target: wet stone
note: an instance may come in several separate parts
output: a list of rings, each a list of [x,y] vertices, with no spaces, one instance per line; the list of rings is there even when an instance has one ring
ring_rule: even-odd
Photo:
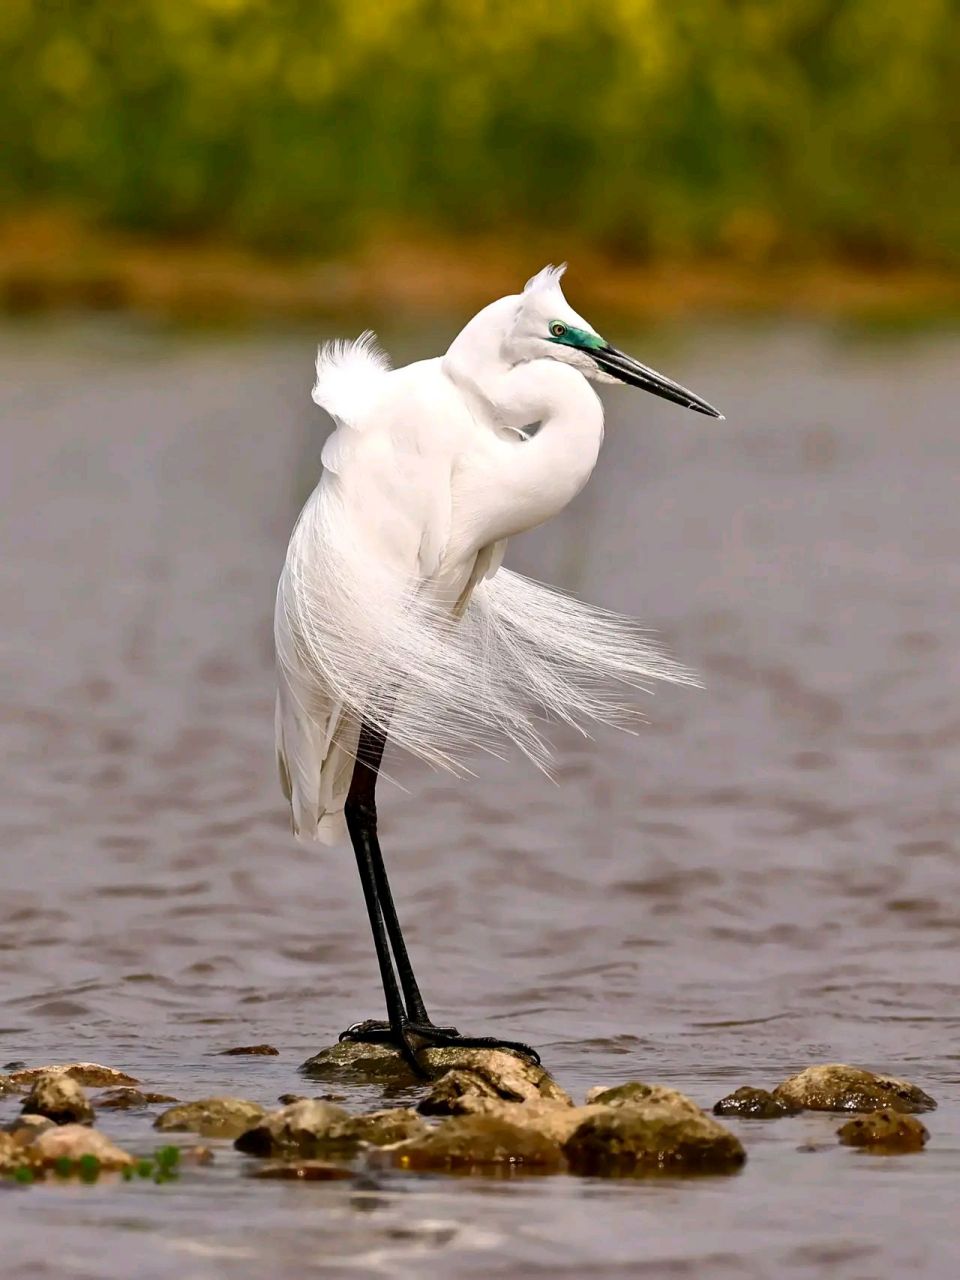
[[[6,1173],[20,1166],[25,1162],[23,1146],[8,1132],[0,1131],[0,1172]]]
[[[738,1116],[765,1119],[775,1119],[799,1113],[802,1109],[798,1102],[787,1096],[777,1096],[764,1089],[743,1086],[718,1101],[713,1108],[713,1113],[717,1115]]]
[[[231,1048],[223,1051],[221,1056],[279,1056],[279,1050],[268,1044],[260,1044],[258,1045]]]
[[[351,1153],[362,1144],[381,1146],[391,1145],[425,1132],[426,1124],[415,1112],[405,1109],[388,1109],[363,1115],[352,1115],[339,1106],[320,1099],[310,1099],[291,1104],[266,1116],[256,1125],[238,1137],[235,1146],[244,1153],[260,1156],[301,1156],[309,1158],[334,1152]]]
[[[424,1049],[419,1059],[435,1081],[451,1071],[471,1073],[473,1080],[462,1079],[453,1089],[466,1087],[508,1101],[522,1101],[539,1097],[571,1103],[570,1098],[543,1068],[518,1055],[502,1050],[449,1046]],[[321,1051],[302,1065],[302,1071],[312,1079],[346,1082],[371,1081],[417,1083],[418,1079],[400,1053],[390,1045],[342,1041]],[[437,1107],[443,1107],[441,1095]]]
[[[60,1064],[21,1069],[11,1072],[7,1078],[11,1083],[31,1085],[38,1076],[46,1074],[64,1074],[82,1086],[95,1088],[124,1085],[136,1085],[140,1083],[138,1079],[120,1070],[94,1063],[76,1063],[64,1065]]]
[[[563,1168],[563,1158],[559,1144],[537,1132],[496,1116],[467,1115],[451,1117],[433,1129],[393,1149],[392,1158],[401,1168],[426,1171],[490,1172],[521,1168],[526,1171],[555,1172]]]
[[[602,1098],[613,1091],[605,1090],[588,1095],[594,1106],[600,1106],[601,1111],[582,1122],[562,1147],[574,1173],[618,1176],[647,1172],[732,1173],[744,1164],[746,1154],[739,1140],[685,1095],[662,1086],[644,1086],[603,1103]]]
[[[49,1072],[38,1075],[33,1081],[31,1090],[21,1106],[24,1114],[44,1116],[57,1124],[93,1123],[94,1113],[83,1089],[73,1078],[62,1072]]]
[[[178,1098],[160,1093],[145,1092],[132,1087],[122,1087],[105,1092],[96,1099],[97,1109],[129,1110],[141,1108],[152,1105],[178,1102]]]
[[[251,1176],[265,1179],[295,1181],[340,1181],[352,1179],[354,1175],[349,1168],[322,1160],[283,1161],[270,1162],[253,1168]]]
[[[235,1097],[214,1097],[180,1104],[162,1113],[154,1120],[154,1128],[166,1131],[192,1131],[204,1137],[235,1138],[257,1123],[266,1113],[265,1108],[256,1103]]]
[[[595,1105],[576,1106],[540,1098],[520,1103],[508,1102],[495,1098],[466,1094],[457,1099],[457,1114],[480,1116],[498,1119],[559,1144],[563,1144],[584,1121],[602,1112],[605,1108]]]
[[[132,1156],[118,1147],[102,1132],[82,1125],[70,1124],[53,1128],[41,1133],[26,1151],[41,1165],[52,1165],[62,1159],[77,1160],[85,1156],[95,1156],[103,1169],[118,1169],[134,1163]]]
[[[39,1134],[57,1126],[54,1121],[42,1116],[41,1115],[19,1115],[4,1127],[4,1132],[10,1134],[16,1143],[22,1146],[30,1145]]]
[[[936,1108],[936,1101],[917,1086],[907,1081],[845,1064],[826,1064],[809,1067],[778,1085],[773,1095],[808,1110],[843,1112],[848,1111],[869,1112],[888,1107],[900,1113],[922,1112]]]
[[[676,1109],[685,1109],[692,1113],[700,1113],[700,1108],[690,1098],[678,1091],[659,1085],[653,1085],[639,1081],[630,1081],[621,1085],[610,1087],[594,1087],[587,1092],[586,1099],[587,1104],[598,1104],[608,1107],[630,1106],[651,1101],[668,1103]]]
[[[914,1115],[904,1114],[888,1107],[850,1120],[840,1127],[837,1132],[841,1143],[845,1145],[868,1148],[879,1153],[901,1153],[921,1151],[929,1138],[928,1130]]]

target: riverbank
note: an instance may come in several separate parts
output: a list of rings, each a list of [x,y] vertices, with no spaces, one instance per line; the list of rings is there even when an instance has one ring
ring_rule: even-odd
[[[376,324],[401,312],[423,316],[466,311],[513,290],[546,259],[564,256],[571,262],[571,292],[580,306],[618,315],[641,324],[667,319],[776,315],[809,319],[904,325],[960,318],[960,274],[929,266],[878,267],[851,262],[748,263],[728,260],[625,263],[552,234],[540,244],[507,244],[479,238],[456,241],[418,237],[384,238],[357,252],[337,258],[273,257],[220,242],[158,240],[93,229],[64,214],[42,213],[0,224],[0,310],[10,315],[61,310],[129,311],[176,321],[250,323],[262,319],[310,320],[354,311]]]

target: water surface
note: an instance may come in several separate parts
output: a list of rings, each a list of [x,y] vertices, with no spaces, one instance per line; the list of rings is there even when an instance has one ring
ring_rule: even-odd
[[[531,1041],[568,1090],[635,1077],[680,1086],[705,1106],[741,1082],[769,1085],[812,1061],[846,1060],[906,1074],[941,1100],[924,1154],[882,1161],[835,1145],[836,1118],[812,1114],[771,1124],[732,1121],[750,1152],[745,1172],[730,1179],[607,1183],[569,1178],[491,1182],[384,1175],[359,1187],[254,1184],[227,1146],[214,1165],[167,1187],[19,1188],[0,1195],[4,1274],[85,1278],[353,1275],[770,1277],[857,1279],[956,1275],[960,1133],[958,800],[960,603],[956,336],[843,344],[808,329],[773,328],[621,342],[725,409],[719,424],[634,392],[611,390],[606,444],[593,482],[560,520],[511,544],[507,564],[642,618],[706,678],[706,691],[665,689],[652,700],[640,735],[558,736],[557,786],[515,761],[480,760],[476,779],[460,784],[395,758],[381,804],[383,840],[415,961],[435,1018]],[[294,844],[273,770],[270,614],[288,530],[317,472],[323,420],[308,398],[314,335],[199,340],[66,325],[2,333],[4,665],[0,1061],[107,1061],[182,1099],[227,1091],[265,1101],[305,1088],[296,1067],[353,1019],[379,1014],[380,995],[351,853]],[[103,1113],[103,1128],[145,1150],[154,1145],[145,1116]],[[272,1041],[279,1058],[219,1058],[225,1047]],[[403,358],[432,353],[437,339],[420,333],[389,344]]]

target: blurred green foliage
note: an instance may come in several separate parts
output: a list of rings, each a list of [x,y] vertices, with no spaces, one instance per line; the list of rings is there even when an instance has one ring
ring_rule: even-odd
[[[213,234],[268,248],[337,250],[390,230],[520,234],[545,225],[630,257],[707,252],[748,260],[821,254],[876,260],[955,261],[960,255],[960,47],[957,0],[422,0],[4,0],[0,7],[0,199],[5,207],[65,202],[98,223],[168,234]]]

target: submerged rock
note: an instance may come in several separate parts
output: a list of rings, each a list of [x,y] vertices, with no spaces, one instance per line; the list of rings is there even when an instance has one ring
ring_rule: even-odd
[[[59,1125],[74,1123],[91,1124],[94,1117],[94,1112],[80,1084],[64,1072],[46,1072],[35,1077],[31,1090],[22,1105],[23,1114],[44,1116]]]
[[[845,1064],[826,1064],[808,1067],[775,1087],[774,1096],[793,1103],[804,1109],[841,1112],[848,1111],[869,1112],[887,1107],[901,1113],[922,1112],[936,1108],[937,1102],[917,1086],[904,1080]]]
[[[238,1137],[235,1143],[237,1149],[257,1156],[294,1156],[312,1157],[334,1151],[351,1152],[364,1143],[379,1146],[391,1145],[427,1131],[425,1123],[415,1112],[405,1109],[389,1109],[361,1115],[352,1115],[339,1106],[320,1099],[309,1099],[293,1103],[267,1115],[257,1124]]]
[[[266,1113],[265,1108],[255,1102],[233,1097],[214,1097],[180,1104],[160,1114],[154,1121],[154,1128],[167,1131],[193,1131],[204,1137],[235,1138],[257,1123]]]
[[[764,1119],[774,1119],[799,1113],[802,1109],[798,1102],[788,1096],[777,1096],[764,1089],[742,1086],[720,1100],[713,1106],[713,1113],[717,1115],[731,1115]]]
[[[846,1145],[869,1148],[878,1152],[895,1153],[921,1151],[930,1136],[927,1129],[914,1115],[904,1114],[888,1107],[846,1122],[837,1131],[840,1142]]]
[[[97,1107],[103,1109],[114,1109],[123,1110],[140,1108],[152,1105],[166,1103],[175,1103],[180,1100],[172,1096],[159,1093],[145,1092],[132,1087],[122,1087],[102,1093],[96,1100]]]
[[[400,1167],[413,1170],[490,1171],[517,1168],[553,1173],[564,1166],[559,1144],[534,1130],[495,1116],[465,1115],[454,1117],[393,1149],[392,1158]]]
[[[260,1044],[258,1045],[232,1048],[222,1051],[221,1056],[279,1056],[279,1050],[268,1044]]]
[[[13,1071],[7,1076],[7,1080],[16,1085],[24,1084],[29,1085],[40,1075],[49,1074],[65,1074],[82,1086],[95,1088],[116,1085],[136,1085],[140,1083],[138,1079],[120,1070],[94,1063],[74,1063],[65,1065],[59,1064],[28,1068]]]
[[[343,1166],[320,1160],[302,1160],[290,1162],[275,1161],[253,1168],[251,1176],[266,1179],[301,1181],[339,1181],[352,1179],[354,1175],[350,1169]]]
[[[584,1120],[562,1146],[574,1173],[620,1175],[648,1171],[729,1173],[740,1169],[747,1156],[738,1139],[682,1093],[662,1086],[630,1085],[617,1090],[594,1091],[587,1096],[599,1111]]]
[[[119,1169],[134,1163],[133,1157],[118,1147],[100,1131],[76,1124],[69,1124],[50,1129],[40,1134],[26,1151],[41,1165],[52,1165],[62,1159],[77,1160],[85,1156],[95,1156],[103,1169]]]

